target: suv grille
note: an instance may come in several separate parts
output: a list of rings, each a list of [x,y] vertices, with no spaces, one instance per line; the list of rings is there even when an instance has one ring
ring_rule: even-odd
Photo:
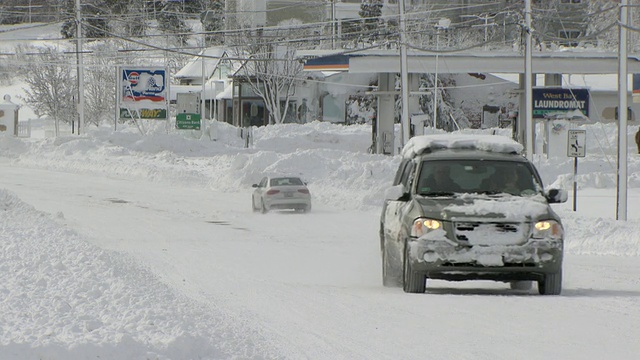
[[[527,225],[520,223],[490,223],[468,222],[456,222],[454,225],[454,232],[455,240],[462,243],[472,245],[512,245],[521,244],[526,241]]]

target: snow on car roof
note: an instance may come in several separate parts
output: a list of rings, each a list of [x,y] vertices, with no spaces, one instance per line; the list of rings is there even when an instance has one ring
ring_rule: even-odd
[[[423,153],[439,149],[474,149],[484,151],[502,153],[510,153],[521,154],[523,150],[523,145],[505,136],[499,135],[461,134],[438,134],[436,135],[424,135],[412,137],[403,148],[401,155],[406,158],[411,158]]]

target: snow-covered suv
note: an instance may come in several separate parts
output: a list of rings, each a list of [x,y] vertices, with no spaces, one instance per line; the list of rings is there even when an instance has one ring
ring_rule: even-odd
[[[447,134],[412,137],[402,150],[402,159],[392,187],[387,190],[381,217],[380,235],[382,256],[383,284],[387,286],[402,286],[406,293],[424,293],[427,279],[443,279],[452,281],[482,279],[509,282],[513,289],[530,290],[532,281],[537,281],[539,293],[545,295],[556,295],[561,293],[564,230],[559,217],[548,204],[566,202],[567,192],[561,189],[545,189],[535,166],[522,155],[522,145],[504,136],[492,135],[457,135]]]

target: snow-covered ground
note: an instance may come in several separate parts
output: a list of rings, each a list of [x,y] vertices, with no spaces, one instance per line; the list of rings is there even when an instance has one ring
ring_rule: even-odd
[[[367,154],[372,130],[367,126],[346,126],[319,123],[269,126],[255,129],[253,146],[245,148],[234,127],[216,123],[215,141],[186,132],[162,131],[142,137],[133,129],[92,129],[84,135],[43,138],[36,130],[32,139],[0,138],[0,359],[412,359],[435,358],[487,359],[593,359],[600,358],[633,359],[639,354],[640,286],[640,159],[632,139],[637,127],[629,127],[629,192],[627,221],[616,221],[615,149],[616,126],[596,124],[587,126],[591,147],[579,163],[577,211],[572,210],[572,200],[553,206],[562,217],[567,232],[564,291],[560,297],[542,297],[531,291],[511,291],[505,283],[429,281],[426,294],[414,295],[381,285],[378,227],[382,194],[393,178],[400,157]],[[272,212],[265,215],[251,212],[251,185],[267,174],[296,174],[307,180],[314,199],[313,212],[306,214]],[[547,185],[565,187],[571,195],[573,158],[536,156],[535,161]]]

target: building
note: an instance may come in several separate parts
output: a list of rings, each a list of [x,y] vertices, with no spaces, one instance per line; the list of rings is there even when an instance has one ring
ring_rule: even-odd
[[[318,23],[324,20],[324,10],[326,7],[326,0],[297,1],[287,0],[226,0],[227,25],[228,29],[246,28],[255,28],[271,26],[275,26],[285,21],[299,20],[302,23]]]
[[[171,85],[171,101],[175,103],[178,93],[197,93],[201,94],[203,119],[212,119],[232,123],[233,118],[232,103],[232,82],[231,77],[240,66],[240,62],[231,58],[223,47],[211,47],[202,51],[199,56],[193,58],[175,74],[174,78],[178,81],[178,85]]]

